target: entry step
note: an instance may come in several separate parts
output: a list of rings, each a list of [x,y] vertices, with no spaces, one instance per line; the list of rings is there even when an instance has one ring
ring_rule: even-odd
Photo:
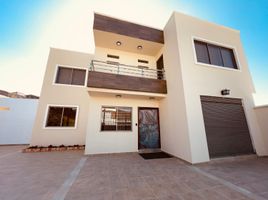
[[[155,148],[157,149],[139,149],[139,151],[137,152],[142,153],[148,153],[161,152],[161,149],[159,148]]]

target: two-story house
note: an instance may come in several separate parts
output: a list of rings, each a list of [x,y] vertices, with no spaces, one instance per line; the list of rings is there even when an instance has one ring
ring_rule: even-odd
[[[180,13],[174,12],[162,31],[156,29],[98,14],[94,15],[94,29],[95,54],[90,54],[51,48],[48,60],[35,123],[32,136],[31,145],[62,145],[85,144],[85,154],[115,153],[124,152],[137,152],[146,149],[159,149],[189,162],[194,163],[204,162],[216,157],[256,153],[260,155],[267,155],[267,151],[253,110],[254,104],[252,95],[254,88],[244,52],[241,44],[239,31],[208,22],[189,16]]]

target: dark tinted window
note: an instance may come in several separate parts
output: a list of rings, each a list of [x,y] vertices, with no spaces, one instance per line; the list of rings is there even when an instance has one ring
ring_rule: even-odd
[[[231,49],[223,48],[222,46],[221,50],[221,54],[223,59],[224,65],[226,67],[234,68],[237,69],[237,67],[233,52]]]
[[[208,51],[206,43],[195,41],[195,47],[197,59],[198,63],[199,62],[210,64],[209,58]]]
[[[72,107],[68,108],[70,107],[65,107],[64,110],[62,120],[62,126],[67,127],[73,127],[75,126],[75,122],[76,112],[77,109]]]
[[[51,127],[61,126],[61,121],[62,117],[63,109],[62,107],[49,107],[47,118],[47,121],[46,126],[48,127],[53,126]]]
[[[85,83],[85,77],[86,75],[85,70],[79,69],[73,69],[72,78],[72,83],[70,84],[75,85],[84,85]]]
[[[101,123],[101,131],[114,131],[125,130],[130,131],[132,128],[132,109],[128,107],[102,107],[102,111],[101,118],[102,116]]]
[[[227,48],[218,46],[216,45],[210,44],[203,42],[197,41],[195,40],[194,42],[195,46],[197,61],[203,63],[215,65],[220,66],[237,69],[237,65],[235,59],[234,53],[232,49]]]
[[[80,69],[71,68],[63,67],[58,67],[57,75],[56,79],[56,83],[64,84],[77,85],[84,85],[85,82],[86,70]]]
[[[59,67],[58,68],[57,76],[56,81],[56,83],[66,84],[70,84],[72,76],[72,70],[71,68]]]
[[[46,127],[73,127],[75,126],[75,122],[77,109],[76,107],[64,107],[50,106],[48,110],[46,125]]]
[[[220,47],[213,45],[208,44],[208,48],[210,59],[210,64],[221,66],[223,66],[223,63],[221,55]]]

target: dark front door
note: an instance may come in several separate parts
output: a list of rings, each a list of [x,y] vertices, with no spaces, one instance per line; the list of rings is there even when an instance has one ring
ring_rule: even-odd
[[[138,148],[141,149],[151,149],[160,148],[160,140],[159,121],[159,112],[158,108],[139,108],[138,111]]]
[[[253,147],[243,107],[241,99],[226,98],[203,96],[201,96],[201,100],[205,126],[208,145],[209,153],[211,158],[226,156],[231,156],[245,154],[250,154],[254,153]]]

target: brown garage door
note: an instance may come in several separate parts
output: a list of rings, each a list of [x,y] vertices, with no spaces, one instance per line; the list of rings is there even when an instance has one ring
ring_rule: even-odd
[[[201,100],[204,120],[208,145],[209,153],[211,158],[227,156],[239,155],[246,154],[250,154],[254,153],[250,136],[242,104],[241,99],[224,98],[219,97],[201,96]]]

